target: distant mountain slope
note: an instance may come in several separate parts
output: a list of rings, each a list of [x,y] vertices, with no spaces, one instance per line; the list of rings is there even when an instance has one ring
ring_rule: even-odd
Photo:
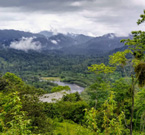
[[[50,50],[56,51],[56,50],[62,53],[67,54],[92,54],[101,54],[112,51],[112,50],[123,47],[125,45],[121,43],[120,44],[120,40],[129,37],[118,37],[114,34],[112,33],[108,34],[98,37],[91,37],[81,34],[73,34],[67,33],[69,34],[64,34],[60,33],[56,35],[53,35],[53,33],[48,31],[43,31],[39,33],[33,33],[21,31],[13,30],[0,30],[0,48],[7,47],[7,49],[11,48],[19,50],[23,50],[24,47],[24,51],[32,50],[36,50],[40,52],[47,53],[49,53]],[[26,47],[27,45],[27,49]]]
[[[48,38],[52,36],[53,36],[53,32],[49,31],[42,31],[37,34],[40,34]]]
[[[69,33],[66,35],[74,39],[76,43],[77,44],[81,44],[86,42],[94,38],[92,37],[81,34],[73,34]]]
[[[15,30],[0,30],[0,41],[5,40],[13,40],[18,39],[22,37],[31,37],[35,36],[38,37],[44,37],[42,35],[38,34],[36,34],[28,32],[21,31]]]
[[[109,52],[112,50],[119,48],[121,48],[125,45],[122,43],[120,43],[120,42],[121,39],[125,39],[129,37],[118,37],[114,35],[116,34],[111,33],[109,34],[108,34],[98,37],[93,38],[86,42],[78,45],[77,46],[73,46],[66,48],[64,48],[64,52],[66,53],[79,54],[100,54],[104,53]]]
[[[43,35],[27,32],[15,30],[0,30],[0,45],[9,46],[11,43],[12,42],[21,40],[24,36],[26,38],[35,37],[35,41],[39,41],[43,43],[45,43],[43,42],[47,43],[46,39]]]
[[[38,34],[41,34],[45,36],[45,37],[49,39],[50,42],[51,40],[52,44],[57,45],[59,46],[56,46],[56,49],[70,46],[74,45],[78,45],[86,42],[93,38],[93,37],[88,36],[81,34],[77,34],[69,33],[65,34],[59,33],[54,35],[53,32],[49,31],[43,31]]]
[[[49,38],[49,41],[55,45],[56,47],[56,49],[61,48],[62,48],[75,45],[76,43],[74,39],[66,35],[62,34],[56,34],[58,35],[54,35]]]
[[[120,40],[125,38],[127,37],[116,37],[115,34],[110,33],[112,34],[108,34],[98,37],[94,38],[85,43],[86,44],[81,45],[82,48],[84,48],[84,47],[88,49],[101,50],[108,51],[113,50],[113,49],[122,47],[124,44],[119,42],[121,41]]]

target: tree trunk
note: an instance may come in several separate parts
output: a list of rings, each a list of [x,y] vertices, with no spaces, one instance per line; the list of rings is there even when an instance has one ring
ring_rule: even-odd
[[[134,97],[135,89],[134,76],[132,74],[132,89],[131,90],[132,94],[131,92],[132,100],[131,112],[131,116],[130,127],[130,135],[132,135],[133,129],[133,121],[132,123],[133,118],[134,106]]]

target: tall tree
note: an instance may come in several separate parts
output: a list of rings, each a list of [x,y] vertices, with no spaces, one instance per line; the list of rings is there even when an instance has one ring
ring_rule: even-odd
[[[143,87],[145,84],[145,53],[144,55],[145,51],[145,31],[132,31],[133,39],[129,39],[123,40],[120,42],[125,42],[125,44],[129,46],[129,50],[131,51],[132,57],[132,63],[134,71],[134,72],[131,73],[132,83],[131,87],[132,101],[131,112],[130,129],[130,135],[132,135],[133,129],[133,121],[134,105],[134,100],[135,90],[135,86],[138,82],[139,87]],[[145,20],[145,11],[144,9],[144,14],[141,14],[140,17],[142,18],[138,19],[137,23],[138,25],[144,22]],[[134,73],[135,71],[135,75]]]
[[[130,135],[132,135],[133,131],[133,122],[134,108],[135,90],[135,86],[138,84],[139,87],[143,87],[145,84],[145,32],[143,31],[132,31],[133,38],[131,39],[124,39],[120,41],[125,43],[125,45],[128,45],[128,49],[124,50],[126,51],[120,52],[114,53],[114,54],[110,56],[110,58],[109,62],[111,66],[107,66],[103,64],[103,63],[99,65],[95,64],[88,68],[90,70],[96,73],[102,73],[106,74],[107,73],[111,73],[119,66],[121,66],[123,68],[125,75],[129,77],[131,81],[129,81],[129,79],[125,80],[129,83],[130,83],[130,87],[129,89],[131,96],[131,106],[130,111],[131,109],[130,122],[130,126],[129,124],[130,130]],[[144,22],[145,20],[145,12],[144,10],[144,14],[140,15],[141,19],[138,20],[137,24],[140,24]],[[127,72],[126,69],[129,69],[130,72]],[[130,70],[129,68],[130,66]]]

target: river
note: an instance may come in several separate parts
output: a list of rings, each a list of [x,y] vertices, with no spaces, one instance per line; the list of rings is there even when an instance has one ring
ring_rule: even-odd
[[[57,81],[53,81],[53,83],[55,83],[61,86],[66,86],[66,85],[70,87],[71,91],[69,92],[74,93],[76,92],[81,93],[84,89],[84,88],[79,86],[75,84],[71,84],[63,82]]]
[[[39,98],[41,100],[39,101],[51,103],[52,102],[56,102],[56,101],[61,99],[63,96],[64,95],[71,93],[75,93],[76,92],[81,93],[84,89],[84,88],[79,86],[75,84],[71,84],[63,82],[57,81],[53,81],[53,83],[55,83],[61,86],[69,86],[71,90],[69,91],[65,91],[65,90],[58,92],[53,93],[45,94]]]

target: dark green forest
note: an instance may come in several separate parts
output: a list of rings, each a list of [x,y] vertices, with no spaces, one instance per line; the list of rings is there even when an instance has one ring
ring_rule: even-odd
[[[22,51],[17,51],[13,49],[1,49],[0,52],[0,128],[0,135],[130,135],[144,135],[145,121],[145,52],[145,31],[133,31],[132,33],[133,39],[124,39],[120,40],[127,46],[127,49],[115,52],[111,52],[111,55],[106,54],[102,55],[70,55],[59,52],[51,52],[47,54],[31,51],[31,53],[27,53]],[[60,87],[49,80],[41,81],[41,78],[54,77],[60,78],[60,81],[79,85],[85,88],[81,94],[77,93],[72,93],[64,95],[61,100],[49,103],[40,101],[39,98],[46,93],[51,93],[65,89],[69,90],[69,87]],[[138,26],[145,21],[145,11],[137,22]]]

